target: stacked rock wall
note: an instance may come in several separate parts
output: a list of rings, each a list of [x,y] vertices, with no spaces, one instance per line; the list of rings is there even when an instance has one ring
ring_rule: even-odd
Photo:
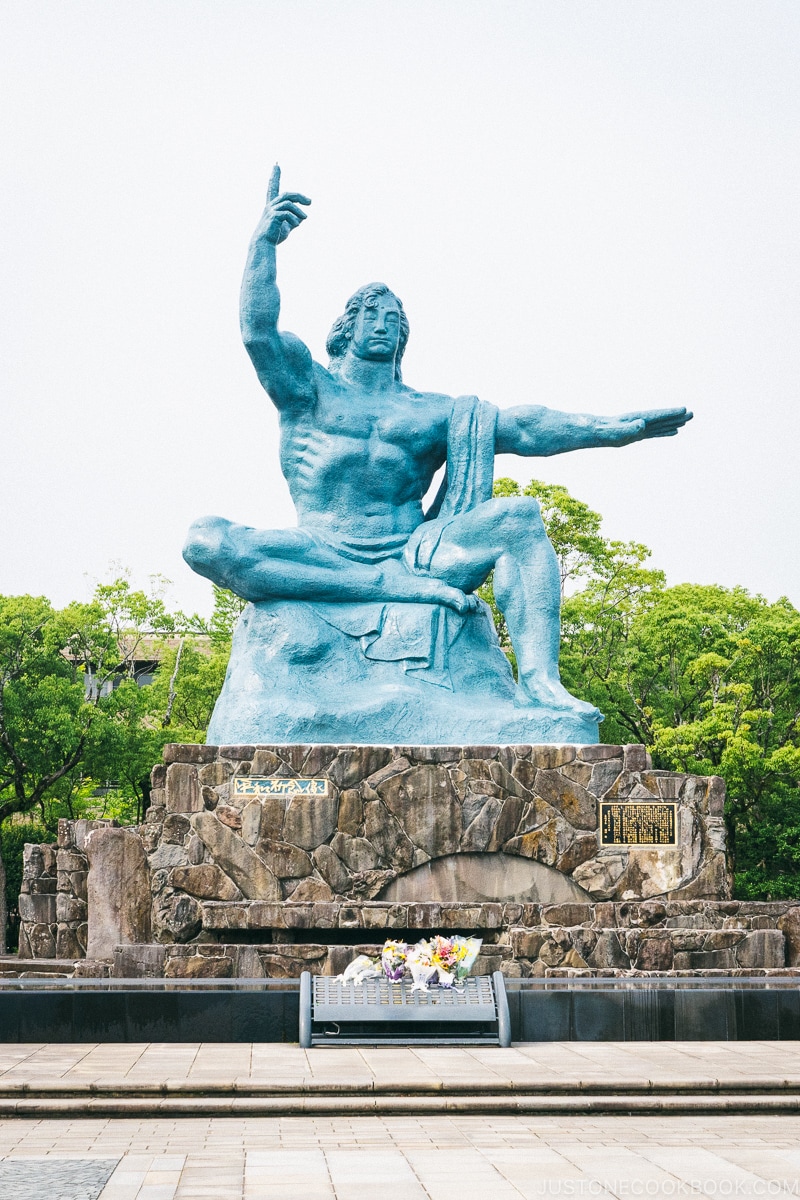
[[[57,873],[56,862],[57,848],[52,845],[39,845],[25,844],[23,852],[23,868],[21,890],[18,907],[20,915],[19,952],[20,958],[56,958],[58,927],[56,908]]]
[[[725,862],[722,780],[652,770],[642,746],[387,747],[369,746],[175,746],[165,747],[165,763],[154,768],[151,803],[143,833],[153,885],[153,929],[157,941],[186,942],[200,934],[204,902],[246,900],[310,902],[429,899],[582,901],[636,898],[725,898],[730,894]],[[675,807],[675,843],[670,845],[603,845],[599,833],[599,804],[612,801],[621,806]]]
[[[476,933],[483,938],[483,949],[475,970],[481,972],[500,970],[509,977],[680,975],[760,975],[800,968],[800,906],[795,902],[683,901],[546,905],[534,904],[390,904],[378,902],[293,904],[242,901],[204,903],[205,940],[190,943],[122,947],[115,954],[114,975],[123,976],[296,978],[304,970],[332,976],[342,971],[357,953],[377,954],[386,936],[415,940],[432,930]]]
[[[59,824],[57,845],[25,845],[23,853],[23,877],[19,905],[20,919],[19,958],[64,959],[77,959],[85,956],[88,937],[88,908],[87,883],[89,866],[86,851],[86,838],[92,830],[117,825],[116,821],[61,820]]]
[[[722,781],[653,770],[641,746],[390,747],[386,746],[174,746],[153,771],[151,801],[143,827],[88,835],[108,823],[63,822],[57,848],[28,847],[22,949],[36,957],[89,955],[79,971],[114,969],[121,976],[297,976],[304,969],[337,974],[360,949],[376,950],[388,934],[411,940],[438,930],[474,932],[485,940],[479,967],[521,976],[581,973],[741,972],[791,970],[800,962],[800,904],[758,905],[731,901],[725,863]],[[636,844],[636,821],[667,820],[665,844]],[[632,836],[610,842],[601,819],[608,807]]]

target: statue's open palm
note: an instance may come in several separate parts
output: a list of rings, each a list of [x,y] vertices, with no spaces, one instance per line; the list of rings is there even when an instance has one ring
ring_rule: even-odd
[[[600,441],[610,446],[623,446],[639,440],[660,437],[674,436],[694,415],[684,407],[637,411],[614,417],[597,418],[597,434]]]

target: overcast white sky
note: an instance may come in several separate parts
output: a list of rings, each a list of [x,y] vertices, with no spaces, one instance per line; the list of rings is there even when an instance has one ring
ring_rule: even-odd
[[[326,333],[348,295],[363,282],[382,278],[402,296],[412,327],[403,375],[414,387],[478,395],[501,406],[530,401],[568,410],[610,412],[685,402],[697,417],[676,439],[542,460],[499,459],[497,473],[561,482],[604,515],[607,535],[646,542],[670,580],[738,584],[799,603],[800,445],[800,7],[795,0],[627,0],[456,0],[185,0],[0,3],[0,208],[2,396],[0,593],[43,592],[59,604],[86,596],[115,559],[141,583],[154,571],[173,579],[174,602],[208,611],[210,586],[187,569],[179,553],[189,521],[210,511],[263,527],[293,524],[294,515],[278,465],[276,420],[239,341],[237,303],[242,266],[273,161],[281,162],[285,184],[314,198],[310,218],[279,252],[284,323],[322,357]]]

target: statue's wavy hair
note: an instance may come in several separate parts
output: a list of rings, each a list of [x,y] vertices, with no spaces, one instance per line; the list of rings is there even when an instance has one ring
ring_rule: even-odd
[[[338,370],[339,362],[344,356],[351,338],[357,317],[363,306],[367,305],[379,296],[390,295],[397,301],[400,317],[400,327],[398,347],[395,362],[395,380],[402,382],[401,362],[409,336],[409,323],[400,300],[387,285],[380,283],[371,283],[359,288],[347,301],[344,312],[334,323],[327,338],[326,349],[330,359],[329,369],[334,372]]]

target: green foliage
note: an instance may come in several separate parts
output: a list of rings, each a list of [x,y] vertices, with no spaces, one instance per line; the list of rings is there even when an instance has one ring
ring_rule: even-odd
[[[88,698],[84,681],[88,667],[99,680],[113,648],[113,636],[103,621],[99,605],[72,605],[58,613],[45,598],[27,597],[0,597],[0,820],[16,812],[27,812],[53,794],[62,796],[69,791],[71,775],[84,752],[97,704]]]
[[[229,659],[234,628],[245,605],[244,601],[231,592],[214,585],[214,608],[209,623],[204,623],[195,618],[189,626],[191,631],[177,644],[165,649],[158,672],[148,695],[152,715],[168,733],[164,740],[183,742],[202,742],[218,696],[222,688]]]
[[[214,612],[210,622],[168,611],[163,596],[165,581],[155,577],[149,592],[134,589],[125,574],[97,586],[91,604],[74,603],[58,611],[43,597],[0,597],[0,822],[4,831],[0,851],[5,852],[10,881],[8,888],[17,903],[22,841],[54,838],[59,817],[115,818],[124,823],[141,823],[149,798],[149,775],[167,741],[202,742],[226,671],[233,629],[244,602],[222,589],[215,589]],[[9,817],[34,812],[38,815],[35,832],[23,837]],[[160,661],[152,687],[137,684],[138,663]]]
[[[214,597],[214,607],[208,630],[213,646],[229,654],[234,629],[239,617],[247,602],[228,590],[212,584]]]
[[[163,741],[194,743],[203,741],[213,710],[214,705],[222,687],[230,653],[230,644],[211,645],[210,649],[201,646],[186,638],[181,649],[178,663],[178,648],[166,649],[151,689],[147,689],[147,699],[154,719],[158,719],[165,735]],[[170,714],[168,723],[164,725],[168,710]],[[169,707],[171,691],[173,693],[171,710]]]
[[[116,818],[124,824],[139,823],[143,820],[149,794],[149,776],[153,765],[159,761],[164,743],[175,739],[156,718],[150,688],[139,686],[132,678],[126,678],[99,706],[81,765],[82,772],[95,786],[83,802],[84,815],[88,815],[88,808],[95,818]]]
[[[5,897],[8,915],[9,935],[8,950],[16,950],[19,922],[17,905],[22,882],[23,850],[25,843],[44,844],[56,841],[56,834],[41,824],[33,822],[6,822],[0,831],[0,848],[6,871]]]

